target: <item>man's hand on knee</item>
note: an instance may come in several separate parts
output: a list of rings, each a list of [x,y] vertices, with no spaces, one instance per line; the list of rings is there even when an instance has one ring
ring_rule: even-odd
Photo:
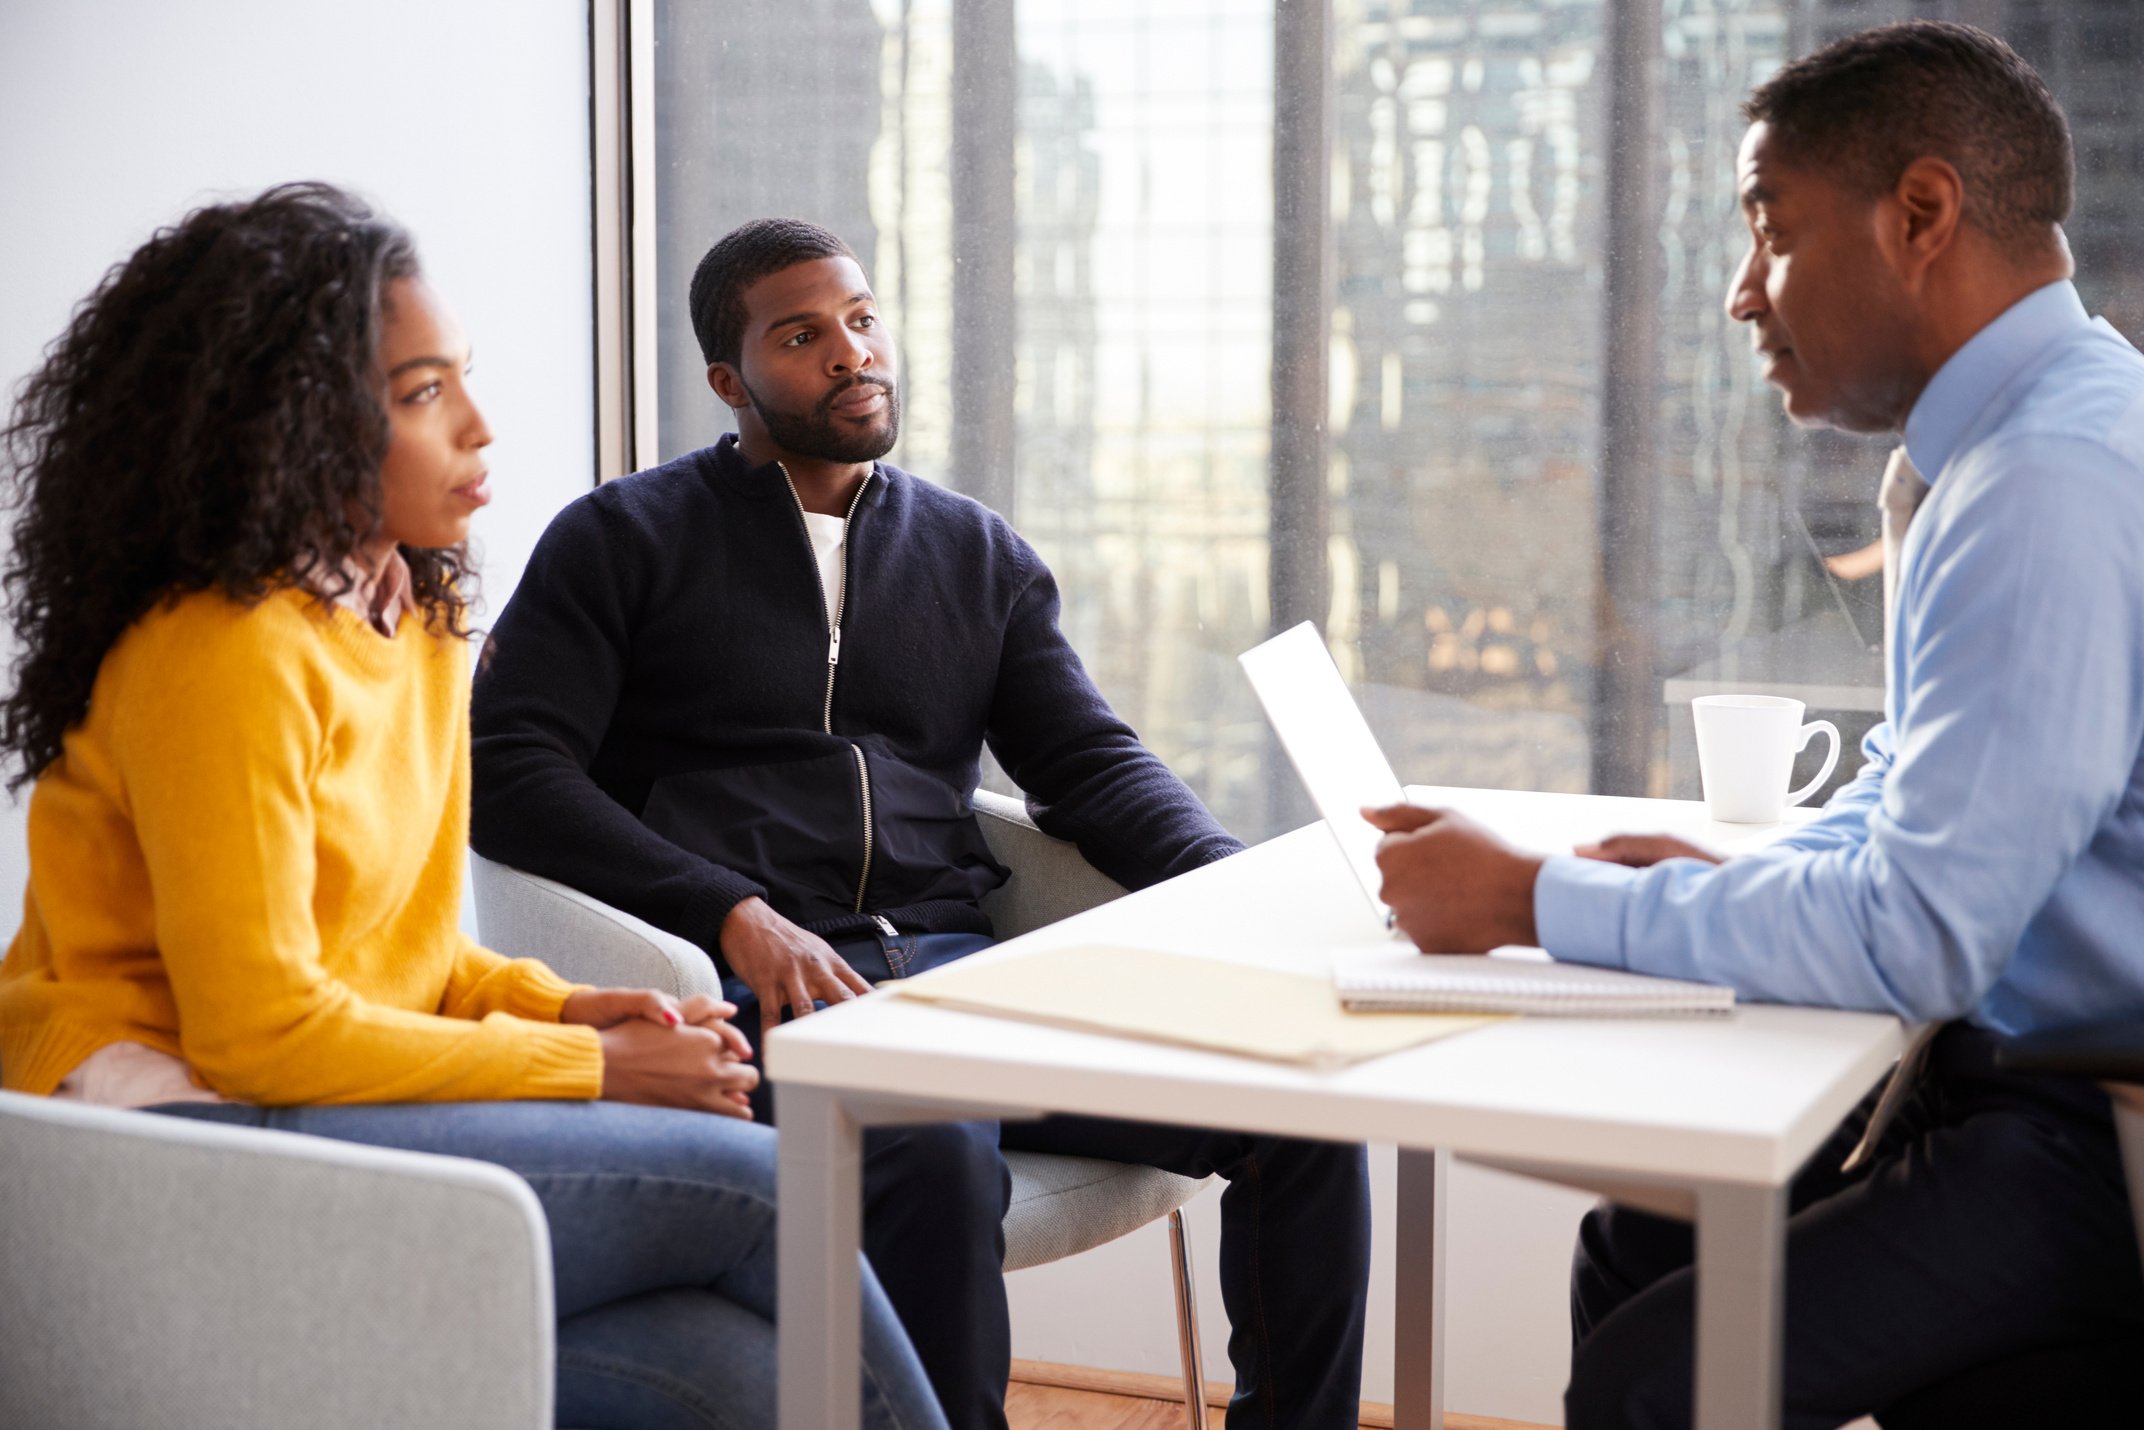
[[[815,998],[836,1003],[870,991],[870,984],[841,958],[825,940],[782,917],[757,896],[738,903],[727,916],[720,932],[721,952],[733,973],[750,987],[760,1003],[760,1042],[764,1047],[766,1033],[781,1022],[781,1009],[787,1007],[794,1018],[813,1012]]]

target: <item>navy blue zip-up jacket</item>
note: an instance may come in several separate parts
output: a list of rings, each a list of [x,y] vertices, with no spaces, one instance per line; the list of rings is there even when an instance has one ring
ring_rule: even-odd
[[[752,466],[731,438],[603,487],[565,507],[545,533],[494,629],[474,694],[472,844],[484,856],[567,884],[718,953],[720,927],[735,903],[757,894],[788,919],[831,939],[866,932],[877,914],[906,932],[990,931],[977,901],[1004,881],[970,810],[984,741],[1025,792],[1038,823],[1127,887],[1149,885],[1242,848],[1108,706],[1059,629],[1056,583],[1032,548],[987,507],[878,463],[849,518],[837,664],[802,510],[780,465]]]

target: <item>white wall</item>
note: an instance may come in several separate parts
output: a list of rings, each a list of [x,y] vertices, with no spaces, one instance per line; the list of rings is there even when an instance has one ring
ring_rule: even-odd
[[[476,351],[476,390],[498,437],[491,459],[496,500],[477,525],[488,609],[502,605],[550,515],[594,482],[587,0],[8,0],[0,6],[0,377],[10,396],[103,272],[159,227],[200,202],[307,177],[359,188],[414,231],[433,281],[462,318]],[[22,813],[0,804],[0,934],[12,937],[26,875]]]

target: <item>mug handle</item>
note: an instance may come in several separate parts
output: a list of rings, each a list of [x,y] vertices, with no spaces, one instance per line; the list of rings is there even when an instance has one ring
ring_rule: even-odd
[[[1841,748],[1840,734],[1835,725],[1825,720],[1817,720],[1802,726],[1798,733],[1797,753],[1805,749],[1813,736],[1819,733],[1829,736],[1830,748],[1821,770],[1809,783],[1786,796],[1785,807],[1797,806],[1812,795],[1832,773],[1839,759]]]

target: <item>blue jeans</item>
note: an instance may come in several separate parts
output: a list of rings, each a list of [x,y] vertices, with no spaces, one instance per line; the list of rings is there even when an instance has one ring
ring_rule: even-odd
[[[746,1430],[775,1422],[775,1138],[770,1129],[716,1115],[611,1103],[503,1102],[282,1108],[181,1103],[150,1109],[163,1114],[322,1136],[348,1142],[473,1158],[513,1170],[533,1188],[549,1223],[558,1324],[558,1423],[600,1430]],[[875,1430],[943,1430],[945,1424],[916,1357],[868,1267],[864,1268],[863,1423]]]
[[[1129,1161],[1195,1177],[1222,1175],[1220,1281],[1230,1323],[1229,1352],[1237,1377],[1227,1423],[1243,1430],[1354,1430],[1358,1417],[1370,1243],[1370,1209],[1365,1151],[1361,1146],[1239,1134],[1108,1119],[1060,1116],[1027,1123],[976,1122],[872,1128],[864,1135],[864,1245],[867,1257],[904,1323],[954,1430],[1002,1430],[1011,1345],[1002,1267],[1010,1178],[1000,1148]],[[897,942],[846,939],[834,948],[871,983],[918,973],[990,946],[985,936],[905,934]],[[747,985],[725,981],[743,1027],[756,1027],[759,1008]],[[756,1116],[772,1121],[771,1085],[763,1081],[753,1098]]]

